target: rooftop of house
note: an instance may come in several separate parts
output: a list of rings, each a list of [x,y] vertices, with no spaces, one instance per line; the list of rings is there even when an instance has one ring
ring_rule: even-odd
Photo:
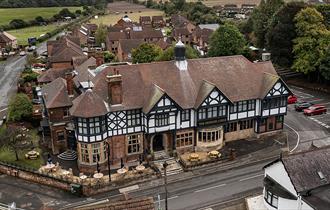
[[[305,192],[310,190],[315,189],[321,186],[330,185],[330,147],[325,148],[311,150],[290,155],[282,158],[282,161],[289,176],[295,188],[298,193]]]
[[[67,91],[67,87],[66,80],[62,78],[58,78],[43,87],[42,90],[43,97],[45,101],[45,105],[47,109],[52,108],[64,107],[71,106],[72,104],[71,99],[70,99]]]
[[[17,38],[12,35],[6,32],[1,32],[0,30],[0,42],[5,43],[10,42],[16,40],[16,39]]]
[[[266,94],[279,79],[271,62],[253,63],[248,60],[243,56],[234,56],[218,57],[198,59],[192,59],[184,61],[187,66],[187,70],[180,70],[177,65],[177,61],[170,61],[131,65],[119,66],[110,66],[104,69],[93,78],[93,82],[94,86],[93,91],[105,101],[108,101],[107,83],[106,79],[107,75],[114,74],[115,70],[118,71],[122,79],[122,94],[123,100],[122,105],[110,106],[110,111],[134,109],[142,109],[147,112],[154,101],[160,95],[166,95],[177,103],[182,109],[193,108],[197,108],[205,97],[214,89],[218,89],[232,102],[251,99],[264,98]],[[166,74],[166,80],[163,79]]]
[[[80,44],[79,40],[76,40],[76,38],[69,36],[65,36],[56,41],[49,42],[46,44],[50,45],[54,45],[50,55],[49,60],[51,63],[60,62],[71,62],[72,58],[76,56],[84,56],[84,54],[80,46]]]
[[[150,29],[144,29],[141,31],[130,31],[130,38],[133,39],[137,39],[154,38],[163,38],[163,35],[161,31],[160,30]]]
[[[42,72],[42,73],[38,78],[38,82],[41,83],[49,83],[53,81],[58,78],[64,78],[66,73],[70,71],[72,71],[72,69],[64,68],[59,68],[53,69],[51,68],[46,71]]]
[[[124,54],[128,54],[131,53],[132,49],[137,48],[140,44],[144,43],[144,40],[142,39],[129,39],[127,40],[119,40],[119,44],[120,48]]]
[[[164,20],[163,16],[159,15],[160,16],[152,16],[152,21],[164,21]]]

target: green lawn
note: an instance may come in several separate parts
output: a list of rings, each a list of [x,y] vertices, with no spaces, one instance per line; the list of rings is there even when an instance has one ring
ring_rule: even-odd
[[[15,152],[8,149],[9,148],[4,147],[0,149],[0,161],[3,161],[26,167],[32,168],[38,170],[41,166],[45,164],[45,162],[41,156],[38,159],[34,160],[25,159],[25,155],[29,150],[30,152],[31,148],[24,149],[19,152],[19,161],[16,161]],[[35,150],[39,152],[39,154],[42,155],[42,151],[38,146],[39,137],[36,130],[31,130],[29,133],[31,136]]]
[[[61,10],[64,8],[68,8],[69,10],[73,12],[79,9],[83,10],[82,9],[81,7],[48,7],[44,8],[40,7],[42,8],[10,8],[6,9],[2,8],[0,10],[0,25],[2,25],[9,24],[11,20],[16,19],[21,19],[25,21],[33,20],[34,19],[38,16],[42,16],[44,18],[49,18],[56,14]]]
[[[19,46],[20,45],[26,45],[28,44],[28,40],[26,40],[30,37],[34,37],[39,38],[40,35],[45,34],[59,27],[59,25],[55,24],[49,24],[51,25],[43,26],[35,26],[19,29],[12,30],[8,31],[7,32],[11,34],[17,38]]]

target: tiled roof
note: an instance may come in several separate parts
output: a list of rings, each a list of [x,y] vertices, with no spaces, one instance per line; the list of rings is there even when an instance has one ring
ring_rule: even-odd
[[[100,204],[90,205],[85,207],[77,208],[79,210],[154,210],[155,208],[154,202],[152,197],[148,197],[146,198],[138,198],[130,199],[122,201],[110,201],[106,203]]]
[[[150,16],[140,16],[140,21],[144,22],[148,21],[146,22],[151,22],[151,20]]]
[[[16,40],[16,39],[17,38],[12,35],[6,32],[0,32],[0,42],[5,43],[10,42]]]
[[[109,41],[117,41],[121,39],[127,39],[127,36],[125,32],[109,32],[107,38]]]
[[[76,56],[72,57],[72,59],[73,67],[75,68],[83,63],[87,60],[88,60],[88,57],[85,55],[81,55],[83,56]]]
[[[131,53],[131,50],[138,47],[140,44],[144,43],[144,40],[142,39],[129,39],[125,40],[119,40],[119,45],[123,53],[127,54]]]
[[[56,44],[55,42],[52,52],[52,54],[49,59],[51,63],[58,62],[70,62],[73,57],[78,56],[83,56],[84,54],[81,48],[78,44],[67,37],[60,39]]]
[[[75,68],[75,70],[77,74],[73,79],[74,82],[77,88],[78,87],[80,86],[80,82],[85,82],[89,80],[92,80],[93,76],[89,71],[88,68],[90,66],[96,66],[96,59],[94,57],[90,57],[90,58],[80,65]]]
[[[52,68],[45,71],[38,77],[38,82],[41,83],[48,83],[53,81],[54,80],[58,78],[64,78],[66,73],[73,70],[67,68],[59,69],[52,69]]]
[[[72,103],[68,95],[66,84],[66,80],[62,78],[58,78],[46,85],[42,88],[42,91],[43,97],[45,101],[46,108],[53,108],[70,106],[73,104]]]
[[[152,21],[163,21],[163,19],[164,21],[163,16],[152,16]]]
[[[86,118],[100,116],[104,115],[109,112],[108,111],[105,103],[101,97],[100,97],[94,92],[90,89],[88,89],[74,100],[73,101],[73,105],[70,109],[70,114],[73,116]]]
[[[325,148],[312,150],[299,153],[287,156],[282,158],[282,161],[287,172],[295,188],[298,193],[303,192],[323,186],[330,184],[330,146]],[[319,176],[319,172],[323,173],[324,179]]]
[[[175,28],[173,31],[173,35],[174,37],[178,37],[182,35],[189,35],[190,33],[188,29],[184,27],[185,28]]]
[[[154,38],[163,38],[163,35],[161,31],[159,30],[149,29],[145,29],[141,31],[131,31],[130,34],[130,38],[133,39],[137,39]]]
[[[210,84],[214,84],[230,101],[234,102],[242,100],[261,98],[261,90],[264,83],[264,74],[267,73],[276,75],[276,72],[271,63],[272,62],[264,62],[263,65],[252,63],[243,56],[228,56],[224,57],[218,57],[198,59],[193,59],[187,60],[187,70],[181,72],[177,67],[174,61],[170,61],[111,67],[106,68],[93,79],[94,86],[93,90],[105,100],[108,98],[106,76],[113,73],[115,67],[122,76],[123,94],[123,104],[115,109],[127,109],[144,108],[145,104],[149,103],[150,96],[155,84],[161,89],[182,108],[194,108],[201,89],[206,80]],[[114,109],[114,107],[109,108]]]

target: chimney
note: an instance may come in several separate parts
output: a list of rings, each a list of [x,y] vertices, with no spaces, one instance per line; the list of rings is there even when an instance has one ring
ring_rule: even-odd
[[[73,73],[71,72],[67,72],[65,75],[66,82],[67,88],[68,93],[69,97],[73,97],[74,95],[73,90],[74,86],[73,88],[74,85],[73,80]]]
[[[271,59],[271,53],[264,52],[263,54],[262,52],[262,61],[270,61]]]
[[[122,93],[123,95],[122,86],[122,77],[116,69],[114,69],[115,74],[113,75],[107,75],[106,80],[107,78],[108,88],[108,100],[110,105],[113,105],[122,104]]]

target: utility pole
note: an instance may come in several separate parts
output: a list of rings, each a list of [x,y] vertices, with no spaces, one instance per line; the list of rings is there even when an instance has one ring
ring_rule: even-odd
[[[166,169],[168,165],[166,161],[163,163],[164,173],[164,179],[165,195],[165,210],[168,210],[168,199],[167,184],[167,171]]]

